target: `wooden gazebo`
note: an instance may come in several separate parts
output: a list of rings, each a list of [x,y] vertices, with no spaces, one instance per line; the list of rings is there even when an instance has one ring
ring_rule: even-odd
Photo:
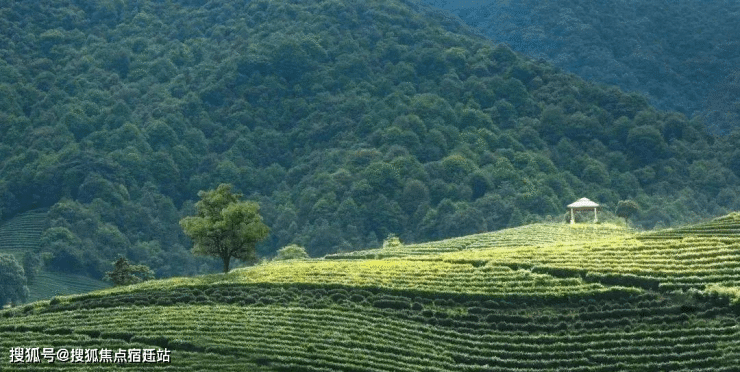
[[[600,207],[600,205],[594,202],[587,198],[581,198],[575,202],[568,205],[567,207],[570,212],[570,223],[573,224],[575,223],[574,212],[577,211],[587,211],[594,210],[594,223],[598,222],[597,211]]]

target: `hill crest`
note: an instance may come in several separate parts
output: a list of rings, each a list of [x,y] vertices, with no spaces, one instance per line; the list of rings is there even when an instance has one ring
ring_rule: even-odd
[[[740,333],[740,309],[730,299],[738,287],[727,286],[740,268],[740,260],[727,260],[738,237],[691,237],[684,245],[671,239],[640,241],[632,231],[622,231],[617,239],[565,240],[536,247],[523,241],[517,246],[462,249],[456,252],[380,259],[329,260],[315,259],[268,264],[194,278],[173,278],[43,301],[0,312],[0,347],[30,347],[29,343],[52,340],[57,347],[96,347],[171,350],[171,370],[253,370],[412,371],[422,367],[432,371],[452,370],[517,371],[522,369],[604,371],[623,368],[668,368],[679,371],[731,371],[740,357],[736,336]],[[517,230],[554,229],[555,225],[536,225]],[[652,270],[636,270],[623,262],[630,261]],[[94,369],[100,366],[69,364],[70,368]],[[716,219],[719,231],[728,218]],[[14,367],[3,357],[0,366]],[[428,357],[430,344],[436,352]],[[450,240],[430,244],[449,244]]]

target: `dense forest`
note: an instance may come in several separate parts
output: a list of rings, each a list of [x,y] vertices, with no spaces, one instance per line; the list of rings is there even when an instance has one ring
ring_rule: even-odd
[[[645,94],[651,104],[661,109],[679,111],[690,117],[698,114],[714,133],[728,133],[737,128],[740,117],[740,43],[740,28],[736,27],[740,14],[740,2],[734,1],[675,0],[665,1],[622,0],[605,2],[578,0],[543,1],[533,0],[488,1],[449,0],[422,0],[427,4],[449,10],[493,40],[506,43],[514,50],[530,57],[541,58],[586,79],[616,85],[626,91],[638,91]]]
[[[49,221],[39,250],[49,268],[101,277],[117,254],[150,266],[158,277],[195,274],[217,269],[216,261],[195,259],[177,221],[193,213],[198,192],[226,182],[258,204],[271,233],[257,251],[264,257],[293,242],[305,247],[311,256],[377,246],[392,232],[405,242],[418,242],[493,230],[539,220],[563,221],[566,204],[586,196],[612,211],[620,200],[635,199],[642,209],[632,220],[641,227],[679,224],[739,209],[740,150],[735,148],[739,135],[712,136],[700,118],[653,109],[643,95],[589,82],[542,61],[533,60],[486,39],[454,17],[412,1],[393,0],[305,1],[70,0],[21,2],[0,0],[0,220],[6,220],[29,209],[48,208]]]

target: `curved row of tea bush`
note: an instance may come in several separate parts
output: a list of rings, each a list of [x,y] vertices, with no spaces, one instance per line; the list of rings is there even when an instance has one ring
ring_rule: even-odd
[[[476,261],[488,265],[504,265],[515,268],[526,268],[538,273],[549,274],[558,277],[581,277],[587,281],[611,285],[630,286],[667,291],[695,288],[702,289],[711,284],[731,284],[740,282],[740,235],[732,232],[740,228],[740,220],[735,213],[700,225],[640,234],[631,233],[597,236],[584,236],[580,241],[576,239],[569,240],[563,239],[553,243],[540,243],[537,235],[532,235],[530,243],[504,247],[480,243],[479,248],[426,256],[418,256],[413,259],[430,260],[440,260],[451,263]]]
[[[668,300],[650,294],[617,301],[573,301],[550,307],[516,307],[482,301],[476,306],[464,307],[476,301],[417,299],[428,304],[426,309],[390,309],[338,301],[313,308],[287,303],[224,304],[208,301],[165,306],[132,304],[110,308],[83,307],[71,312],[67,309],[39,306],[16,314],[6,322],[0,321],[0,347],[35,346],[122,348],[168,348],[172,350],[172,370],[196,370],[197,366],[206,366],[216,355],[235,364],[219,363],[212,365],[227,370],[238,370],[246,365],[261,365],[265,370],[326,371],[436,371],[453,370],[496,371],[551,370],[601,371],[666,369],[684,371],[732,370],[740,358],[738,317],[727,308],[703,301],[680,307]],[[278,288],[267,289],[255,287],[256,292],[292,292],[298,296],[321,296],[319,288],[304,293],[304,289]],[[195,291],[237,295],[240,290],[233,286]],[[488,317],[471,320],[480,311],[488,312]],[[543,323],[562,326],[556,329],[537,327]],[[334,288],[335,294],[353,290]],[[322,297],[331,297],[329,290]]]
[[[374,249],[332,254],[324,257],[328,259],[355,259],[400,257],[448,252],[454,252],[467,249],[484,248],[498,248],[550,244],[558,242],[580,242],[598,239],[626,237],[634,235],[635,231],[628,228],[612,224],[581,224],[573,225],[549,223],[536,223],[492,232],[477,234],[431,242],[414,244],[404,244]]]
[[[737,244],[732,236],[713,238],[688,235],[680,239],[638,239],[632,233],[599,234],[597,226],[580,231],[582,237],[564,235],[553,242],[533,231],[553,228],[535,226],[512,233],[522,235],[520,244],[472,247],[486,235],[471,236],[456,251],[382,259],[294,260],[268,263],[223,274],[161,280],[42,301],[0,312],[0,348],[29,347],[98,348],[166,348],[172,351],[171,365],[119,365],[112,368],[184,371],[217,370],[226,371],[487,371],[516,372],[569,370],[587,372],[628,371],[735,371],[740,362],[740,294],[730,280],[737,279]],[[79,364],[8,364],[8,358],[1,358],[0,369],[35,370],[43,367],[78,370]],[[101,365],[85,365],[82,370],[95,370]]]

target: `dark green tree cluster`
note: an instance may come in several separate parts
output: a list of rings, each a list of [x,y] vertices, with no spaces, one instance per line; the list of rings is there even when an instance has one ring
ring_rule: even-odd
[[[0,254],[0,308],[9,303],[24,303],[29,294],[26,276],[23,268],[12,255],[6,254]]]
[[[622,200],[617,204],[617,208],[615,213],[616,215],[625,219],[625,222],[632,216],[639,211],[639,205],[635,201],[631,200]]]
[[[451,11],[494,40],[507,43],[515,50],[529,56],[545,59],[564,69],[587,79],[615,85],[626,91],[638,91],[644,94],[653,105],[662,109],[679,111],[688,116],[699,115],[716,133],[728,133],[739,127],[740,111],[740,76],[736,67],[740,63],[739,32],[735,25],[740,9],[740,3],[729,1],[705,1],[697,0],[666,2],[623,0],[604,2],[569,0],[553,2],[532,0],[496,1],[481,2],[471,9],[470,1],[424,0],[422,2]]]
[[[145,265],[132,265],[126,258],[121,256],[115,261],[113,270],[105,273],[104,280],[109,280],[117,286],[134,284],[154,278],[154,273]]]
[[[701,121],[650,107],[642,95],[586,82],[547,64],[530,60],[478,36],[460,22],[416,3],[402,0],[284,2],[261,0],[247,2],[211,1],[206,8],[187,1],[104,2],[81,0],[51,2],[12,2],[0,8],[0,210],[4,220],[30,208],[49,207],[49,226],[42,239],[48,268],[102,277],[119,254],[152,268],[157,277],[198,274],[218,267],[219,261],[193,257],[188,248],[201,237],[185,235],[177,222],[199,213],[198,193],[228,182],[258,206],[271,234],[255,247],[258,255],[273,256],[279,248],[295,242],[312,256],[379,245],[390,232],[409,243],[493,230],[562,215],[565,206],[584,195],[614,211],[619,200],[634,199],[643,209],[631,222],[644,227],[682,223],[739,208],[740,156],[731,140],[708,135]]]

